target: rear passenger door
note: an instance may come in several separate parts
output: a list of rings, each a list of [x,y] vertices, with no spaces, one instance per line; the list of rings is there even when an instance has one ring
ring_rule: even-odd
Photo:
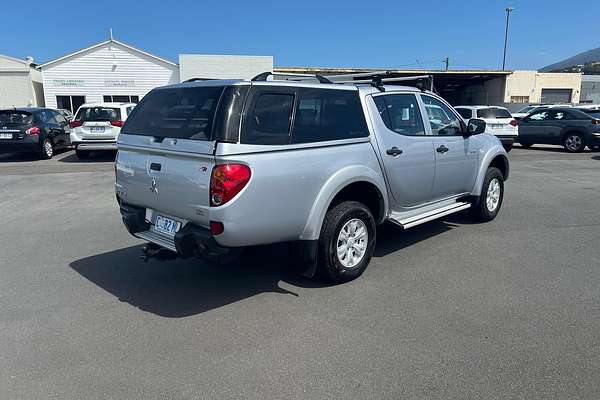
[[[542,110],[533,113],[530,115],[522,119],[519,123],[519,141],[522,143],[543,143],[546,141],[545,132],[545,122],[548,117],[549,111],[547,110]]]
[[[392,207],[396,212],[400,208],[408,208],[420,205],[427,202],[431,199],[431,191],[434,178],[435,161],[431,136],[427,136],[420,108],[415,94],[409,93],[402,94],[382,93],[372,97],[373,103],[369,105],[371,117],[376,131],[380,155],[383,162],[390,192],[396,207]]]
[[[477,177],[479,157],[479,138],[475,135],[464,137],[461,124],[462,119],[446,104],[433,96],[420,94],[427,113],[432,136],[435,159],[435,176],[432,193],[433,199],[440,199],[472,191]]]

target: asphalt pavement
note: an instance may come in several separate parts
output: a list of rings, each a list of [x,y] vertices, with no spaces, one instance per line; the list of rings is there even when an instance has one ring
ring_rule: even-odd
[[[286,247],[279,245],[249,249],[239,263],[224,267],[195,260],[145,261],[139,258],[142,242],[125,232],[115,200],[113,161],[110,156],[79,162],[71,151],[45,161],[0,154],[0,399],[405,399],[500,399],[513,398],[600,399],[600,153],[565,154],[559,147],[537,146],[528,150],[517,148],[510,153],[511,173],[499,218],[488,224],[474,224],[462,213],[404,231],[387,224],[380,228],[374,258],[364,275],[354,282],[336,286],[323,285],[288,272],[289,258]]]

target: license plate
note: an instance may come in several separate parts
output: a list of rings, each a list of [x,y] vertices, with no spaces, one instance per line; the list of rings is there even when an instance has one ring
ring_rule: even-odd
[[[13,137],[11,133],[0,133],[0,139],[12,139],[12,137]]]
[[[91,133],[104,133],[105,129],[105,127],[91,127],[90,129]]]
[[[501,124],[490,124],[491,129],[502,129],[503,127],[503,125]]]
[[[155,222],[155,228],[156,230],[170,235],[174,235],[180,229],[181,223],[172,219],[159,215],[158,215]]]

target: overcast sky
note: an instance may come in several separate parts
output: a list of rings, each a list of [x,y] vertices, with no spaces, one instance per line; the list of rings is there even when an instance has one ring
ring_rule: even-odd
[[[425,68],[442,69],[444,57],[450,57],[450,68],[501,68],[506,8],[509,4],[516,9],[511,15],[507,69],[536,69],[600,45],[598,30],[600,15],[600,0],[578,1],[539,0],[369,1],[322,1],[304,0],[299,2],[279,1],[167,1],[163,0],[141,1],[30,1],[25,2],[5,1],[1,7],[0,53],[20,58],[32,55],[38,64],[107,39],[109,28],[113,28],[115,38],[131,45],[177,62],[179,53],[273,55],[275,66],[323,66]]]

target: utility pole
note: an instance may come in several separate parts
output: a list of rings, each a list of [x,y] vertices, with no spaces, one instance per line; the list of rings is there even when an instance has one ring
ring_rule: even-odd
[[[445,70],[448,71],[449,67],[449,57],[447,57],[443,60],[445,64]]]
[[[509,27],[509,23],[510,13],[515,9],[512,7],[507,7],[505,10],[507,14],[506,15],[505,35],[504,42],[504,48],[502,66],[502,70],[505,70],[506,53],[507,49],[508,31]]]

